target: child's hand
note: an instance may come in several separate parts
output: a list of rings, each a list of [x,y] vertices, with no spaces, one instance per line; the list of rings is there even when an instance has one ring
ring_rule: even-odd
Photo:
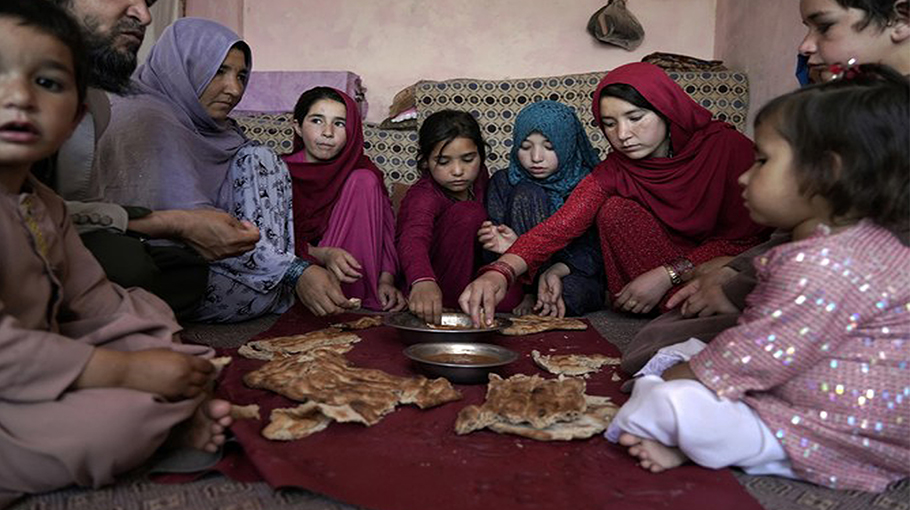
[[[338,280],[344,283],[351,283],[355,282],[362,277],[362,267],[356,259],[348,252],[342,248],[330,247],[322,247],[316,252],[320,254],[317,258],[324,265],[327,270],[331,271]]]
[[[348,299],[344,296],[337,278],[331,272],[317,265],[310,265],[303,273],[298,280],[296,287],[296,293],[301,302],[313,313],[318,316],[338,314],[344,312],[349,305]]]
[[[127,362],[124,368],[122,387],[160,395],[169,400],[178,400],[194,398],[204,392],[215,374],[215,367],[208,361],[198,357],[180,353],[166,349],[153,349],[125,353]]]
[[[489,221],[484,221],[477,233],[479,241],[486,250],[496,253],[501,254],[505,253],[517,239],[518,235],[509,227],[505,225],[494,225]]]
[[[377,289],[377,293],[380,301],[383,307],[383,311],[387,311],[396,312],[402,310],[407,305],[407,301],[402,292],[395,287],[394,282],[394,278],[389,272],[381,272],[380,279]]]
[[[663,266],[659,266],[639,276],[625,286],[616,296],[613,306],[614,310],[622,310],[633,313],[648,313],[659,303],[661,299],[672,286],[668,272]]]
[[[565,317],[565,305],[562,293],[562,278],[570,272],[569,267],[562,263],[557,263],[542,274],[539,279],[538,286],[538,298],[534,308],[540,316]]]
[[[534,310],[534,305],[537,300],[535,295],[529,294],[524,294],[521,302],[512,310],[512,314],[516,316],[521,316],[531,314]]]
[[[428,280],[418,282],[413,285],[408,300],[409,310],[415,315],[428,323],[437,324],[441,324],[442,305],[442,293],[437,283],[433,281]]]

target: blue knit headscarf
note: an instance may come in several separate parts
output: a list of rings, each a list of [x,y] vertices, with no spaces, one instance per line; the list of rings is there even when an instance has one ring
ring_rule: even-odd
[[[515,121],[508,173],[508,180],[514,186],[523,181],[527,181],[543,187],[549,199],[551,214],[561,207],[570,193],[583,178],[588,175],[599,162],[597,153],[591,144],[581,123],[571,108],[559,102],[547,100],[528,105],[518,114]],[[534,132],[544,135],[553,146],[558,158],[558,170],[544,179],[536,179],[522,166],[518,158],[518,152],[525,139]]]

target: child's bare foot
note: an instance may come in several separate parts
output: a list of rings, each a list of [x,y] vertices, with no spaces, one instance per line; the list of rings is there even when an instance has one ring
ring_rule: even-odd
[[[206,399],[198,406],[193,416],[176,429],[172,435],[171,446],[177,446],[188,447],[205,451],[214,454],[226,440],[225,431],[232,424],[233,420],[230,414],[231,404],[225,400],[217,399]]]
[[[679,448],[669,447],[650,439],[646,439],[627,433],[623,433],[619,438],[619,444],[628,447],[628,454],[639,459],[639,465],[643,468],[653,473],[659,473],[679,466],[690,460]]]

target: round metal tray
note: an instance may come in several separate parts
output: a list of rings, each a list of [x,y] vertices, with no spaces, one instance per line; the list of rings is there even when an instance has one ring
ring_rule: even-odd
[[[452,312],[443,312],[442,317],[442,328],[434,327],[409,312],[401,312],[385,316],[384,324],[396,328],[402,341],[410,344],[428,342],[480,342],[492,340],[498,331],[511,326],[511,321],[503,317],[496,317],[494,326],[489,328],[474,328],[470,316],[464,313]]]

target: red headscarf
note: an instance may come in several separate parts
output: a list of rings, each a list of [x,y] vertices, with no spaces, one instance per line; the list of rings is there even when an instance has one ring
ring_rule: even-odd
[[[323,235],[327,227],[330,215],[348,177],[356,169],[367,169],[375,173],[381,182],[385,181],[382,173],[363,152],[364,138],[359,110],[353,99],[343,92],[333,89],[343,98],[346,109],[346,143],[339,155],[331,161],[307,162],[302,139],[295,133],[294,140],[294,153],[283,157],[289,169],[292,180],[294,225],[296,253],[300,256],[307,255],[307,244],[317,242]],[[388,194],[383,184],[382,189]]]
[[[659,67],[646,63],[634,63],[615,68],[601,81],[594,95],[593,115],[601,129],[600,100],[602,89],[610,84],[621,83],[632,86],[668,120],[673,153],[672,157],[634,160],[615,150],[593,172],[598,182],[608,193],[636,200],[655,215],[671,233],[691,242],[700,242],[709,238],[742,239],[757,235],[764,229],[751,220],[742,200],[738,177],[750,167],[754,160],[754,147],[751,141],[726,123],[712,119],[711,113],[699,105]]]

